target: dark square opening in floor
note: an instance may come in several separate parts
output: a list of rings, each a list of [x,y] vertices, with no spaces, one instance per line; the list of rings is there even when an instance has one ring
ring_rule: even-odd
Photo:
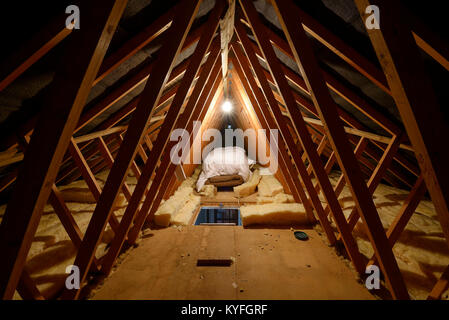
[[[194,225],[201,225],[218,224],[222,225],[224,224],[237,225],[241,225],[240,210],[237,208],[212,207],[211,207],[202,207],[199,212],[196,220]]]

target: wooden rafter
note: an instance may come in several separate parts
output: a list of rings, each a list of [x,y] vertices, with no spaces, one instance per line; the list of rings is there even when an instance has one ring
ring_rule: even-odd
[[[340,83],[326,71],[322,70],[327,85],[334,93],[338,95],[387,131],[395,135],[402,133],[400,128],[385,116],[384,116],[360,96]],[[291,71],[288,67],[281,66],[288,80],[304,93],[309,95],[307,87],[302,77]],[[292,52],[287,43],[282,39],[271,31],[266,27],[264,27],[272,42],[277,47],[289,57],[294,59]],[[363,130],[364,126],[362,125],[343,109],[338,106],[338,111],[340,116],[347,124],[355,129]],[[316,116],[316,111],[313,105],[301,96],[293,92],[296,102],[300,105]],[[402,166],[418,177],[419,170],[405,161],[403,157],[397,154],[396,159]],[[253,44],[259,60],[265,61],[257,46]],[[267,75],[271,80],[271,75],[267,71]]]
[[[343,241],[356,270],[361,274],[364,272],[361,256],[354,239],[351,235],[341,208],[334,193],[327,175],[323,167],[307,129],[306,125],[298,108],[296,108],[292,95],[273,49],[268,39],[265,34],[254,6],[249,2],[241,1],[241,4],[254,32],[255,37],[258,42],[260,48],[264,55],[274,79],[291,116],[302,145],[308,156],[309,161],[312,163],[314,170],[326,200],[329,205],[338,229],[342,235]],[[313,185],[307,188],[311,198],[315,192]],[[319,213],[321,223],[327,221],[323,213]],[[300,159],[294,163],[305,166]],[[306,178],[302,178],[306,183],[309,176],[305,171]],[[272,107],[273,113],[276,113],[276,109]]]
[[[137,73],[130,78],[122,85],[114,90],[102,100],[90,108],[83,114],[75,131],[75,133],[82,129],[86,125],[103,113],[143,82],[148,79],[149,73],[153,65],[152,63],[147,64],[143,62],[143,65]],[[11,145],[17,142],[17,136],[28,135],[34,126],[36,121],[36,117],[35,116],[17,129],[17,133],[7,137],[2,137],[2,144],[7,145]],[[186,50],[194,44],[198,39],[202,26],[192,32],[187,38],[183,46],[182,51]],[[182,76],[187,66],[186,62],[175,68],[175,69],[166,85],[169,85],[177,79]],[[14,182],[16,178],[16,173],[11,173],[0,183],[0,189],[3,190]],[[160,98],[161,104],[173,98],[176,87]],[[66,175],[72,171],[74,167],[73,166],[65,170],[66,172],[58,180],[62,180]],[[134,110],[138,101],[134,100],[127,105]],[[126,108],[122,108],[123,117],[127,116],[131,111],[126,114]],[[109,67],[111,72],[117,65],[115,61],[113,66]],[[133,46],[125,45],[130,51],[134,50]],[[71,157],[65,157],[63,163],[69,160]],[[123,51],[122,54],[126,53],[128,58],[130,53]],[[86,145],[83,145],[80,150],[82,150]],[[156,20],[155,24],[158,24]]]
[[[41,293],[37,287],[35,283],[29,274],[28,271],[24,270],[23,271],[17,287],[17,290],[22,298],[22,299],[27,300],[44,300],[45,298]]]
[[[180,9],[176,14],[168,31],[169,35],[162,48],[157,63],[153,69],[152,81],[146,83],[146,84],[127,131],[107,180],[88,227],[81,246],[74,263],[80,268],[80,282],[83,283],[86,277],[96,249],[104,231],[105,225],[111,214],[116,198],[123,183],[137,151],[137,146],[142,139],[149,120],[160,97],[163,89],[168,79],[167,74],[171,73],[174,63],[176,57],[180,51],[195,16],[201,1],[193,3],[189,1],[183,0]],[[65,290],[62,297],[68,299],[78,297],[80,290]]]
[[[170,176],[171,173],[175,171],[175,167],[172,163],[167,171],[167,172],[161,185],[165,185],[170,186],[165,190],[160,187],[151,205],[151,209],[148,210],[147,221],[151,221],[162,199],[166,199],[174,193],[179,183],[174,175]],[[223,95],[222,77],[220,72],[217,71],[217,76],[209,93],[201,111],[201,115],[193,114],[192,112],[192,119],[203,121],[209,109],[218,105]],[[133,228],[130,232],[130,236],[131,240],[135,240],[140,229],[137,227],[143,224],[140,220],[136,220],[135,226]],[[196,137],[193,131],[193,123],[190,121],[188,125],[188,131],[192,133],[190,136],[192,142]],[[200,130],[198,132],[199,135]]]
[[[299,172],[310,198],[319,218],[319,220],[325,231],[329,241],[331,244],[335,244],[335,236],[331,229],[328,221],[325,217],[322,205],[314,188],[304,163],[301,158],[296,145],[293,141],[292,136],[287,126],[284,118],[275,99],[272,91],[265,76],[261,66],[258,62],[252,47],[249,43],[249,39],[242,26],[237,20],[234,28],[242,44],[247,57],[247,60],[252,67],[262,87],[262,91],[266,100],[258,102],[263,106],[268,106],[275,119],[275,121],[292,156],[296,167]],[[306,135],[310,138],[308,131],[305,129]],[[244,64],[245,63],[241,63],[242,69]],[[299,111],[295,106],[295,110],[299,112]]]
[[[319,71],[318,63],[315,57],[309,40],[306,35],[304,29],[297,23],[299,18],[292,14],[292,4],[287,1],[271,1],[274,7],[294,55],[297,64],[303,75],[315,106],[325,126],[326,132],[348,184],[360,215],[368,230],[368,235],[386,279],[387,284],[393,297],[400,299],[408,299],[409,297],[406,287],[385,233],[372,198],[362,176],[356,160],[347,140],[342,124],[338,120],[337,108]]]
[[[279,130],[278,126],[266,107],[265,106],[266,103],[262,93],[256,83],[249,68],[249,65],[242,51],[238,46],[238,44],[233,44],[232,48],[235,56],[234,64],[236,71],[239,75],[240,80],[244,86],[245,90],[253,105],[253,107],[263,128],[268,129],[274,129]],[[297,168],[294,167],[287,153],[286,139],[282,134],[280,141],[278,141],[278,148],[281,158],[281,165],[285,164],[286,168],[289,172],[294,184],[294,188],[305,208],[311,223],[316,219],[311,217],[311,205],[310,200],[314,201],[314,206],[320,207],[314,194],[310,196],[311,200],[308,199],[299,180],[300,175]],[[325,223],[323,225],[323,230],[327,230],[326,234],[328,235],[331,244],[334,240],[334,236],[330,228],[330,226]],[[294,150],[290,152],[296,152]]]
[[[379,116],[375,116],[376,112],[361,98],[348,89],[344,89],[339,83],[332,83],[332,85],[328,84],[328,87],[332,90],[336,88],[341,88],[333,92],[339,95],[353,105],[362,112],[369,115],[376,123],[387,123],[387,125],[381,125],[388,131],[398,133],[400,132],[399,128],[395,127],[393,123],[384,120],[380,120]],[[343,121],[347,123],[352,128],[347,128],[350,130],[359,130],[363,131],[364,127],[362,124],[341,107],[337,106],[339,115]],[[282,69],[285,73],[287,79],[303,92],[309,95],[307,87],[303,79],[299,76],[292,72],[289,68],[282,66]],[[292,92],[294,96],[296,103],[304,109],[318,117],[317,112],[313,104],[303,97],[295,92]],[[419,170],[412,165],[400,155],[396,154],[394,159],[406,169],[417,176],[419,174]],[[257,45],[253,43],[253,46],[259,59],[265,61]],[[268,71],[266,71],[267,77],[274,87],[275,85],[274,81]],[[396,170],[392,170],[393,174],[398,177],[403,176]],[[404,183],[411,186],[406,179],[401,179]],[[284,49],[291,53],[287,54],[293,58],[291,50]],[[368,148],[366,152],[371,155],[371,150]],[[324,78],[329,79],[330,75]],[[381,119],[387,119],[385,116]],[[278,40],[277,44],[282,40]],[[269,29],[265,28],[266,32]],[[381,146],[379,147],[383,150]]]
[[[168,148],[166,147],[169,136],[176,123],[176,128],[181,128],[185,127],[204,85],[208,79],[220,51],[217,41],[206,62],[206,65],[184,110],[183,115],[179,117],[179,112],[191,83],[191,81],[198,71],[201,62],[210,44],[218,24],[224,5],[224,1],[218,1],[216,7],[214,8],[210,18],[212,28],[202,35],[185,76],[182,81],[181,86],[164,122],[164,126],[158,136],[149,159],[145,164],[144,170],[133,193],[133,197],[129,203],[125,211],[122,222],[122,227],[114,239],[103,266],[103,271],[108,274],[123,244],[125,237],[129,230],[136,214],[143,195],[139,189],[143,187],[146,188],[149,182],[149,176],[153,174],[155,167],[154,159],[160,160],[162,154],[170,152],[170,143]],[[152,186],[160,186],[155,182],[158,174],[163,176],[170,161],[162,161],[163,165],[158,167],[158,171],[153,181]],[[145,201],[151,198],[157,193],[151,190],[147,195]],[[146,213],[141,209],[142,214]],[[160,142],[165,139],[164,143]]]
[[[56,177],[57,171],[89,93],[94,79],[124,9],[127,1],[105,1],[95,6],[88,6],[83,10],[86,17],[86,26],[71,37],[68,52],[77,63],[62,63],[54,78],[51,89],[28,147],[22,168],[17,179],[15,190],[6,210],[4,218],[0,228],[0,251],[6,259],[0,266],[0,297],[7,299],[11,298],[17,285],[21,273],[44,206],[50,194],[52,185]],[[27,202],[23,201],[23,194],[27,194]]]
[[[179,118],[180,110],[191,85],[191,81],[198,72],[202,60],[212,41],[213,35],[218,27],[219,19],[224,8],[224,1],[218,1],[209,18],[211,28],[206,31],[201,37],[185,76],[182,81],[180,88],[168,112],[164,125],[161,129],[154,144],[154,150],[145,166],[143,173],[144,177],[139,180],[133,195],[136,200],[131,201],[125,212],[125,216],[128,214],[130,218],[124,226],[123,234],[127,233],[131,225],[131,223],[138,210],[138,206],[143,195],[140,190],[149,183],[149,176],[154,173],[155,167],[155,161],[160,160],[166,148],[169,136],[175,125],[185,128],[185,123],[179,123]],[[196,84],[195,88],[192,93],[181,117],[181,122],[187,122],[200,94],[204,84],[207,80],[214,64],[219,54],[219,47],[217,42],[212,45],[212,50],[206,62],[202,75]],[[139,231],[144,221],[147,211],[141,210],[135,224],[136,226],[134,230]],[[161,180],[166,169],[167,162],[165,158],[163,167],[159,168]],[[156,192],[151,189],[145,200],[147,203]],[[151,187],[154,189],[158,185],[153,182]],[[135,240],[135,234],[133,233],[132,239]],[[118,241],[123,241],[120,237]],[[117,243],[121,246],[121,242]],[[113,261],[112,259],[110,267]]]
[[[438,102],[412,34],[410,27],[406,25],[404,21],[399,21],[395,18],[401,9],[398,2],[357,0],[356,4],[363,18],[365,7],[372,4],[378,5],[383,15],[382,29],[368,30],[368,33],[391,88],[392,94],[415,152],[420,168],[437,212],[446,240],[449,245],[449,206],[447,194],[449,194],[449,153],[447,148],[443,148],[436,142],[442,137],[449,137],[449,126],[445,122]],[[402,52],[407,52],[406,56]],[[423,104],[427,108],[422,108]]]
[[[398,150],[402,137],[400,136],[394,136],[376,167],[367,183],[369,193],[373,196],[376,189],[380,183],[382,178],[385,174],[393,159],[394,155]],[[357,210],[353,209],[348,219],[348,223],[351,230],[353,229],[359,219],[359,213]]]
[[[305,194],[298,178],[299,174],[297,173],[294,181],[289,169],[289,165],[293,167],[291,161],[285,163],[285,158],[286,150],[284,146],[279,147],[279,141],[275,147],[279,150],[280,154],[274,157],[270,154],[271,157],[270,161],[278,161],[278,168],[280,171],[281,179],[281,183],[286,191],[292,194],[296,202],[303,203],[311,223],[317,221],[313,215],[312,207]],[[239,100],[242,105],[246,104],[245,109],[251,110],[255,115],[259,125],[267,134],[270,129],[267,123],[260,112],[260,108],[256,108],[252,106],[259,107],[254,103],[257,102],[250,91],[249,95],[247,91],[244,87],[240,76],[244,75],[240,71],[240,75],[234,70],[232,70],[232,92]],[[233,63],[235,69],[238,63],[234,58]],[[267,148],[269,148],[269,144],[267,140]],[[243,97],[246,96],[249,102]],[[269,137],[275,142],[272,136]],[[295,182],[299,183],[296,186]],[[302,195],[299,194],[302,190]],[[297,191],[299,187],[300,191]]]
[[[87,111],[83,112],[82,116],[76,129],[75,128],[75,133],[77,132],[100,115],[103,111],[108,109],[113,104],[140,84],[144,83],[148,78],[150,73],[154,66],[154,62],[150,61],[147,59],[132,71],[132,73],[121,86],[115,89],[107,96],[92,107],[87,106]],[[23,136],[31,133],[36,121],[36,117],[33,117],[20,126],[15,132],[6,137],[1,137],[1,145],[4,147],[8,147],[14,145],[17,141],[16,135],[20,135]],[[202,31],[203,27],[197,27],[185,40],[181,51],[184,51],[191,47],[198,39]],[[177,72],[174,72],[175,77],[166,83],[168,84],[182,76],[184,70],[179,66],[181,68],[176,68]],[[129,47],[128,50],[134,50],[134,47]],[[119,64],[114,64],[115,69]]]
[[[65,22],[66,16],[60,15],[42,30],[36,34],[33,38],[26,42],[17,50],[15,50],[12,56],[2,62],[0,66],[0,92],[4,89],[28,69],[32,65],[42,58],[47,53],[68,36],[72,31],[72,29],[66,28]]]
[[[215,58],[207,61],[209,71],[201,74],[201,79],[200,83],[201,87],[195,88],[194,99],[187,104],[186,109],[188,113],[184,112],[177,121],[176,127],[184,129],[192,134],[193,128],[193,121],[198,120],[202,111],[207,109],[208,104],[206,102],[210,96],[211,98],[217,89],[220,79],[219,75],[221,64],[218,60],[218,51]],[[161,161],[164,165],[159,169],[153,181],[149,192],[149,196],[146,197],[141,209],[136,218],[133,226],[129,233],[129,242],[134,243],[144,223],[149,215],[152,219],[153,210],[157,209],[162,199],[163,193],[164,180],[168,177],[173,176],[176,166],[171,160],[170,155],[172,149],[177,143],[172,141],[165,149]]]
[[[393,19],[402,8],[395,1],[371,0],[355,0],[361,16],[365,17],[364,8],[372,3],[382,8],[381,30],[367,30],[382,69],[349,46],[290,0],[271,0],[286,39],[263,24],[251,0],[217,0],[207,22],[190,31],[200,3],[182,0],[102,60],[126,1],[100,0],[108,6],[83,10],[95,16],[96,22],[90,21],[92,30],[82,38],[80,30],[61,29],[61,17],[56,29],[54,22],[24,47],[0,75],[0,92],[66,37],[72,55],[78,43],[83,43],[83,52],[76,57],[79,70],[66,66],[60,67],[49,90],[59,94],[47,99],[41,113],[20,125],[16,131],[0,138],[2,146],[8,148],[0,156],[0,167],[22,162],[23,169],[10,172],[0,180],[0,193],[17,180],[0,229],[0,250],[5,253],[7,263],[0,265],[0,293],[3,298],[11,298],[15,288],[24,299],[45,299],[24,265],[44,204],[50,203],[77,250],[75,264],[80,266],[82,284],[90,272],[109,274],[125,242],[130,246],[136,242],[145,223],[152,219],[162,200],[173,194],[181,182],[179,171],[191,172],[196,165],[175,165],[170,160],[170,152],[177,143],[168,139],[173,128],[185,128],[194,141],[193,120],[205,121],[208,126],[216,126],[219,120],[215,109],[228,94],[228,84],[242,106],[237,124],[243,127],[254,124],[266,130],[277,129],[281,133],[277,144],[280,170],[279,179],[287,193],[292,193],[296,202],[303,203],[309,222],[320,222],[332,246],[342,241],[357,272],[363,276],[366,266],[379,263],[391,295],[397,299],[409,299],[408,293],[392,250],[427,190],[432,197],[446,239],[449,245],[448,177],[449,152],[434,141],[449,132],[423,64],[419,48],[449,71],[449,47],[408,11],[398,20]],[[364,95],[350,88],[318,65],[309,38],[314,38],[395,100],[406,130],[371,103]],[[98,203],[86,233],[82,233],[55,184],[72,182],[80,176],[86,183]],[[155,59],[148,58],[124,76],[109,90],[82,110],[91,88],[163,33],[168,33]],[[382,179],[395,186],[409,186],[411,191],[388,230],[384,231],[372,197]],[[360,254],[352,232],[359,219],[375,252],[369,260]],[[333,101],[331,91],[388,133],[383,135],[372,133],[363,122]],[[85,135],[79,135],[81,131],[112,110],[123,99],[146,82],[144,90]],[[94,254],[108,222],[115,233],[106,256],[98,260]],[[449,265],[433,287],[427,299],[439,299],[449,284]],[[338,200],[346,184],[356,204],[346,220]],[[120,223],[114,214],[114,203],[121,191],[129,202]],[[273,47],[294,60],[300,69],[299,75],[277,58]],[[102,191],[94,174],[109,167],[110,173]],[[189,58],[174,67],[178,54],[196,44],[196,49]],[[331,185],[328,175],[338,165],[342,172],[335,186]],[[138,180],[133,193],[125,181],[129,170]],[[79,298],[80,290],[64,290],[62,297],[67,299]],[[418,166],[399,148],[415,152]],[[23,193],[30,194],[30,204],[18,200]],[[71,79],[63,85],[56,83],[69,74]],[[222,30],[214,40],[219,23]],[[228,72],[228,60],[234,65]],[[326,202],[320,201],[320,191]]]

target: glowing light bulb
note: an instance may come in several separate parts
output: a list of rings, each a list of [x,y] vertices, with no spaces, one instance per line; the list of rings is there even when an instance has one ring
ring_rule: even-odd
[[[228,113],[232,111],[232,103],[228,100],[226,100],[222,105],[222,111],[226,113]]]

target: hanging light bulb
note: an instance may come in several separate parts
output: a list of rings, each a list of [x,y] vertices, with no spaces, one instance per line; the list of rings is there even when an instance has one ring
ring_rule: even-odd
[[[222,111],[226,113],[230,113],[231,112],[233,107],[232,108],[232,104],[229,100],[225,100],[223,104],[222,105]]]

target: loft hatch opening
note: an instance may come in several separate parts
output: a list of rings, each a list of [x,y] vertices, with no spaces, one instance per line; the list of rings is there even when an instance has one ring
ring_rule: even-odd
[[[206,207],[201,207],[195,222],[194,225],[202,225],[215,226],[220,225],[231,226],[242,225],[239,208],[233,207],[225,207],[221,206],[217,207],[208,206]]]

